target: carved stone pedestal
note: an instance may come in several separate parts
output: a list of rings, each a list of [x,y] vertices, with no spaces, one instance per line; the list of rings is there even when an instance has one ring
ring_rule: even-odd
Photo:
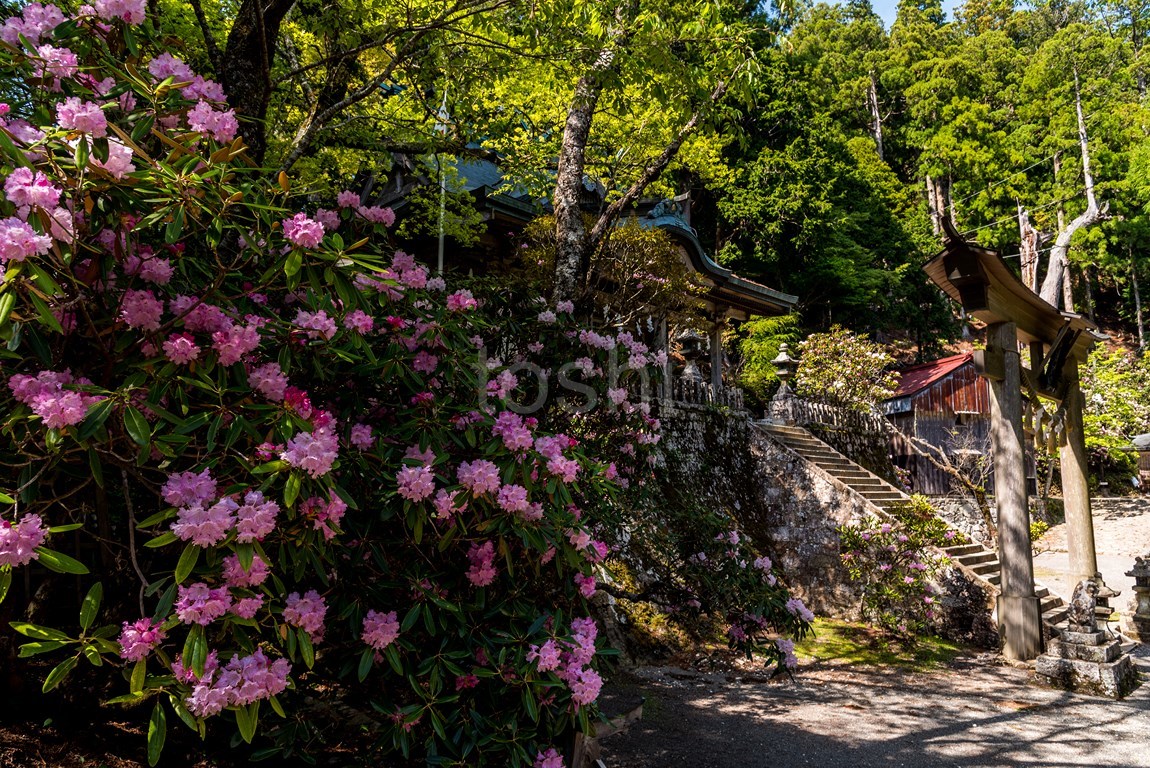
[[[1131,615],[1123,617],[1122,626],[1122,632],[1132,639],[1143,644],[1150,644],[1150,556],[1146,559],[1141,557],[1137,558],[1134,568],[1125,575],[1135,578],[1134,597],[1131,607]]]
[[[1061,631],[1059,639],[1051,640],[1046,653],[1035,659],[1035,670],[1040,679],[1052,686],[1078,692],[1118,699],[1130,693],[1137,686],[1137,671],[1130,656],[1121,652],[1120,641],[1116,639],[1105,640],[1105,633],[1100,631],[1086,633]]]

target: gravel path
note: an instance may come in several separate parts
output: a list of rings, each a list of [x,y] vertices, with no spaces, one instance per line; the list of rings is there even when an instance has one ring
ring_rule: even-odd
[[[1124,575],[1134,564],[1134,556],[1145,556],[1150,550],[1150,497],[1130,497],[1126,498],[1096,498],[1091,501],[1095,533],[1095,547],[1099,568],[1106,584],[1123,592],[1111,605],[1121,610],[1125,609],[1132,596],[1133,579]],[[1036,544],[1035,579],[1066,599],[1071,595],[1074,585],[1069,583],[1067,572],[1069,565],[1067,550],[1065,525],[1058,525],[1051,528]]]
[[[638,672],[647,699],[642,720],[603,742],[603,760],[609,768],[782,768],[809,766],[828,768],[987,766],[1150,768],[1150,685],[1145,685],[1128,698],[1118,702],[1045,689],[1031,684],[1029,670],[988,664],[986,658],[956,661],[953,669],[928,674],[813,666],[802,671],[794,682],[734,682],[722,675],[705,675],[669,668],[645,668]]]

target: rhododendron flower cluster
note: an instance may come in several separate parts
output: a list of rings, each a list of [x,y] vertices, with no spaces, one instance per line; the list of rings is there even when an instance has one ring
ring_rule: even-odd
[[[467,555],[470,565],[466,575],[468,580],[473,584],[480,587],[491,584],[497,575],[497,571],[494,566],[494,543],[488,540],[481,545],[477,544],[472,545]]]
[[[211,716],[230,706],[242,706],[277,695],[287,688],[291,665],[286,659],[270,660],[260,648],[248,656],[234,656],[223,669],[205,670],[205,676],[198,681],[184,703],[190,712],[201,717]]]
[[[38,558],[39,554],[35,551],[42,543],[48,534],[39,515],[29,514],[14,523],[7,520],[0,520],[0,566],[22,566]]]
[[[283,614],[285,622],[303,629],[310,637],[313,643],[321,642],[326,628],[324,624],[327,610],[326,601],[316,590],[310,590],[301,596],[298,592],[292,592],[287,597]]]
[[[128,661],[137,661],[146,657],[163,641],[166,635],[162,628],[162,623],[152,619],[144,618],[133,623],[123,622],[122,631],[118,641],[121,648],[120,654],[122,658]]]
[[[395,611],[380,613],[370,609],[364,618],[361,638],[366,644],[378,651],[382,651],[398,638],[400,631],[400,625]]]

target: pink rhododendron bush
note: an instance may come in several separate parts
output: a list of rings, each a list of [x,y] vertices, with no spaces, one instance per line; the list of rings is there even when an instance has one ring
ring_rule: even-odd
[[[645,528],[659,420],[641,400],[642,375],[659,358],[632,333],[579,329],[568,305],[524,307],[520,296],[447,284],[388,243],[394,215],[345,191],[327,207],[301,204],[286,177],[273,180],[248,164],[223,89],[156,45],[141,2],[98,2],[72,17],[33,2],[0,27],[0,70],[28,99],[0,107],[0,341],[0,601],[25,657],[51,661],[41,685],[148,720],[148,759],[158,761],[169,723],[179,721],[200,735],[237,733],[265,756],[321,746],[325,737],[354,732],[359,745],[431,765],[558,766],[574,732],[591,730],[602,681],[602,618],[590,610],[609,558],[628,559],[628,537]],[[707,532],[716,565],[694,568],[704,591],[674,572],[676,610],[721,610],[722,583],[739,581],[732,642],[757,645],[782,666],[794,659],[780,636],[804,632],[807,621],[765,563],[727,532],[721,541]],[[550,381],[580,382],[561,392]]]

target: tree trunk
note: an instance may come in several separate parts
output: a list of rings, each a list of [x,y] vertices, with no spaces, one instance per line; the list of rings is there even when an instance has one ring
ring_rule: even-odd
[[[595,111],[602,88],[600,77],[612,64],[615,58],[614,51],[603,50],[589,73],[578,80],[565,123],[558,162],[555,191],[553,203],[556,226],[557,247],[553,301],[568,300],[574,297],[587,257],[587,233],[580,204],[585,164],[585,152]]]
[[[1030,222],[1028,214],[1021,204],[1017,203],[1020,237],[1020,258],[1022,281],[1031,291],[1037,292],[1037,271],[1039,256],[1039,245],[1040,237],[1038,232]]]
[[[1132,244],[1128,243],[1127,250],[1131,265],[1131,274],[1133,295],[1135,304],[1137,329],[1138,333],[1139,347],[1139,352],[1142,353],[1145,349],[1144,325],[1142,307],[1140,296],[1140,291],[1136,265],[1133,258],[1132,248]]]
[[[927,173],[925,180],[928,208],[934,234],[938,235],[942,233],[940,213],[937,206],[936,185],[931,176]]]
[[[882,123],[878,99],[876,78],[873,70],[869,75],[869,86],[867,91],[868,103],[871,111],[872,129],[872,136],[875,142],[878,155],[880,159],[884,159]]]
[[[1049,256],[1047,272],[1040,293],[1041,298],[1057,307],[1061,293],[1065,310],[1072,311],[1073,305],[1069,292],[1068,267],[1067,255],[1072,237],[1081,228],[1092,225],[1103,219],[1106,212],[1098,205],[1094,192],[1094,185],[1090,164],[1087,130],[1082,108],[1081,95],[1077,70],[1075,68],[1074,75],[1075,103],[1087,206],[1086,210],[1059,231]]]
[[[263,0],[243,0],[235,17],[222,58],[219,75],[227,92],[229,105],[234,108],[240,120],[240,133],[248,147],[248,156],[258,164],[262,164],[267,146],[265,120],[272,90],[271,73],[280,26],[287,13],[295,5],[295,0],[270,0],[265,7]]]

